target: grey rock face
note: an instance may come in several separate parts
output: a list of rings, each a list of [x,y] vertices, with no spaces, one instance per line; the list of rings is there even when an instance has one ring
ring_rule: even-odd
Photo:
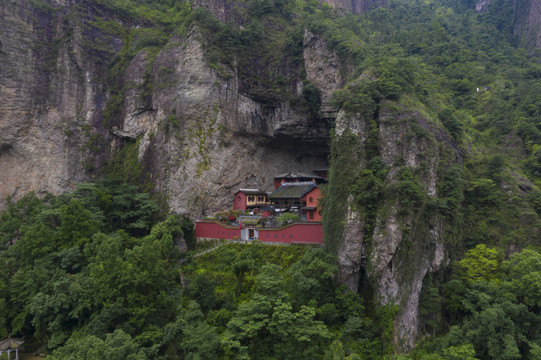
[[[55,15],[46,14],[34,9],[26,2],[1,2],[0,7],[0,21],[2,28],[0,35],[0,99],[0,209],[6,196],[17,198],[30,191],[58,193],[70,188],[76,182],[83,181],[86,177],[84,168],[87,152],[85,144],[88,139],[87,127],[99,128],[97,114],[101,106],[97,94],[97,84],[92,80],[100,70],[98,65],[88,62],[81,44],[81,33],[79,28],[61,45],[51,46],[53,39],[65,37],[60,20],[62,11]]]
[[[356,291],[364,266],[369,282],[381,303],[399,305],[399,312],[395,320],[395,343],[405,351],[412,347],[418,331],[418,305],[424,277],[430,271],[436,271],[447,261],[444,238],[444,221],[437,215],[423,215],[425,209],[402,208],[394,196],[387,197],[380,205],[370,243],[365,245],[366,221],[352,205],[354,197],[350,196],[343,235],[343,244],[338,250],[341,280],[345,282],[351,290]],[[402,166],[418,171],[422,190],[427,197],[437,197],[436,187],[438,170],[441,165],[440,155],[442,151],[453,153],[450,140],[446,133],[419,113],[388,103],[382,103],[379,118],[379,156],[389,170],[385,182],[390,189],[400,181],[399,174]],[[347,130],[356,135],[361,149],[368,138],[368,126],[362,117],[339,112],[336,121],[336,133],[339,138]],[[360,171],[365,168],[368,160],[361,156],[357,160]],[[366,257],[366,265],[362,263]]]
[[[197,33],[194,28],[187,39],[178,40],[157,56],[153,66],[153,91],[151,101],[142,112],[136,95],[127,94],[122,130],[142,138],[139,149],[140,157],[148,163],[157,188],[162,194],[166,194],[172,211],[191,214],[195,216],[205,215],[232,205],[232,196],[239,187],[261,187],[268,190],[273,189],[273,177],[280,172],[291,171],[306,171],[326,165],[328,130],[326,123],[313,121],[305,115],[296,112],[285,102],[272,107],[260,103],[239,92],[237,75],[224,79],[208,66]],[[145,68],[145,57],[141,55],[132,60],[128,73],[134,83],[141,81],[141,73],[137,69]],[[169,83],[164,85],[161,73],[165,69]]]
[[[173,211],[191,214],[195,217],[229,207],[232,194],[240,187],[261,187],[271,191],[274,175],[287,171],[306,171],[327,166],[329,125],[294,109],[285,101],[271,106],[254,100],[239,91],[239,79],[232,68],[233,77],[223,78],[208,65],[195,27],[186,38],[172,40],[150,65],[148,54],[141,52],[131,60],[122,80],[126,84],[121,113],[107,129],[101,124],[106,100],[113,95],[103,86],[106,63],[121,48],[122,40],[106,37],[97,30],[81,25],[87,18],[79,19],[77,23],[63,24],[62,16],[70,9],[71,3],[53,13],[42,13],[25,3],[1,2],[0,7],[0,21],[5,29],[0,35],[1,50],[0,105],[0,208],[6,195],[18,198],[29,191],[59,193],[73,188],[74,184],[88,180],[93,168],[100,167],[124,141],[137,141],[140,162],[158,191],[166,196]],[[94,38],[104,40],[108,53],[94,53],[83,44],[91,43]],[[49,45],[53,38],[68,39],[52,51]],[[62,24],[73,29],[72,37],[65,34]],[[226,5],[212,2],[213,7]],[[88,10],[87,17],[95,16]]]
[[[343,86],[343,80],[340,71],[341,63],[337,55],[334,51],[330,51],[326,43],[322,39],[310,32],[306,31],[304,37],[304,51],[305,67],[308,80],[312,82],[320,90],[321,96],[321,106],[323,111],[329,111],[330,107],[329,103],[333,92]]]
[[[528,49],[541,48],[541,3],[538,1],[527,0],[525,1],[515,1],[515,8],[514,31],[521,41]]]
[[[376,288],[384,303],[392,303],[400,305],[395,331],[395,341],[405,349],[413,347],[418,328],[418,305],[423,280],[427,272],[437,270],[446,260],[444,244],[444,222],[439,216],[433,215],[426,219],[418,218],[423,210],[415,212],[409,210],[401,216],[400,211],[405,212],[396,203],[387,201],[385,206],[389,210],[377,220],[377,225],[373,235],[373,246],[369,256],[368,275],[377,280]],[[440,147],[451,153],[450,140],[443,131],[416,112],[391,110],[385,105],[380,113],[380,122],[379,133],[381,158],[390,169],[386,182],[391,186],[399,181],[397,163],[403,160],[403,165],[413,169],[425,168],[419,174],[424,193],[430,197],[437,197],[436,186],[438,169],[440,165]]]
[[[356,292],[360,281],[361,275],[360,271],[363,257],[366,253],[364,247],[365,221],[362,215],[352,207],[353,200],[353,196],[348,197],[348,210],[344,232],[344,244],[339,250],[338,255],[338,259],[340,266],[338,280],[342,283],[346,284],[349,289]]]

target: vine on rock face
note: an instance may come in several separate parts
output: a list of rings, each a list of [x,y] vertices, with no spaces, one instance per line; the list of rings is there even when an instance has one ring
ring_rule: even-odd
[[[331,139],[331,151],[329,175],[329,184],[325,189],[324,212],[324,221],[323,219],[325,237],[324,240],[326,249],[330,252],[335,254],[343,243],[343,232],[347,214],[348,200],[352,186],[355,182],[357,175],[359,165],[358,148],[358,136],[353,134],[349,129],[340,135],[333,133]]]

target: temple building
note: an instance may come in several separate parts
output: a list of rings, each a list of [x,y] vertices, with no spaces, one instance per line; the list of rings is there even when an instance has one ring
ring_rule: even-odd
[[[326,183],[327,169],[323,169],[308,173],[286,173],[278,175],[274,179],[275,188],[270,194],[260,189],[241,188],[235,194],[233,200],[233,212],[224,212],[226,216],[221,215],[211,219],[204,219],[196,222],[195,234],[198,241],[213,240],[217,239],[247,241],[258,239],[265,242],[292,244],[323,244],[322,209],[320,203],[323,194],[319,185]],[[286,213],[298,214],[298,217],[288,218],[279,216]]]
[[[271,204],[269,200],[268,195],[265,191],[258,189],[244,189],[240,188],[235,195],[233,206],[233,210],[241,210],[245,211],[254,209],[258,209],[266,207]]]
[[[272,192],[269,197],[276,211],[279,212],[285,211],[294,212],[300,214],[303,218],[306,217],[306,221],[321,221],[322,218],[320,209],[318,209],[318,202],[321,196],[321,190],[314,182],[287,182],[282,184],[279,188]]]
[[[323,169],[324,170],[316,170],[311,173],[293,173],[291,172],[278,175],[274,178],[275,189],[278,189],[282,184],[287,183],[312,182],[317,185],[322,184],[327,182],[326,177],[327,171]],[[320,175],[326,175],[324,177]]]

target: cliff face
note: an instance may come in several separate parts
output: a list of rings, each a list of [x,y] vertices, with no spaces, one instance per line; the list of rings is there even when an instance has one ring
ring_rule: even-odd
[[[341,72],[343,66],[337,54],[329,49],[326,43],[319,37],[305,30],[303,42],[304,46],[303,54],[305,61],[305,65],[307,80],[313,83],[318,89],[320,93],[321,103],[321,111],[326,112],[331,111],[330,101],[332,97],[333,92],[345,85]]]
[[[91,37],[98,34],[83,34],[81,26],[74,26],[68,37],[62,18],[64,11],[53,12],[50,8],[37,9],[28,1],[13,2],[0,2],[0,21],[2,25],[0,36],[0,99],[0,197],[0,208],[6,196],[17,198],[29,191],[58,193],[70,188],[72,184],[86,179],[84,165],[88,150],[85,146],[89,134],[85,129],[106,135],[100,125],[99,114],[103,106],[103,99],[100,95],[99,84],[96,79],[103,70],[100,64],[88,60],[86,50],[81,46],[83,36]]]
[[[106,76],[109,65],[127,41],[122,35],[110,33],[95,23],[97,18],[116,23],[124,31],[145,26],[116,16],[90,2],[49,2],[50,6],[34,7],[31,1],[0,1],[0,99],[0,208],[5,205],[4,196],[20,197],[29,191],[60,193],[94,177],[123,149],[132,149],[135,162],[142,170],[137,176],[153,184],[156,191],[163,195],[172,212],[187,213],[196,218],[230,206],[233,193],[240,187],[259,187],[272,190],[274,175],[288,171],[305,171],[328,166],[330,123],[284,100],[271,103],[256,100],[243,91],[242,78],[234,66],[227,65],[227,76],[209,64],[199,30],[192,26],[184,36],[176,35],[155,54],[145,51],[136,52],[119,76],[125,86],[122,93],[107,86]],[[399,305],[394,339],[405,348],[411,347],[417,333],[419,297],[425,275],[445,264],[445,219],[426,208],[439,198],[438,188],[447,167],[458,160],[450,137],[432,121],[413,109],[391,102],[385,102],[380,105],[376,130],[362,115],[339,112],[335,120],[336,142],[353,140],[346,159],[353,167],[352,178],[367,170],[370,160],[367,148],[377,142],[377,154],[387,171],[382,181],[392,194],[397,193],[408,172],[415,174],[413,182],[422,199],[415,208],[405,210],[396,195],[379,199],[376,212],[369,216],[359,205],[356,195],[349,189],[344,198],[342,242],[336,250],[340,266],[340,279],[353,291],[371,289],[382,303]],[[333,116],[330,101],[333,91],[345,86],[347,67],[322,39],[307,31],[302,38],[302,66],[306,73],[306,80],[318,88],[323,116]],[[523,13],[527,22],[517,32],[532,46],[541,46],[538,34],[541,6],[523,1],[515,13]],[[360,14],[387,3],[383,0],[362,1],[328,0],[328,4]],[[232,20],[229,1],[197,0],[197,4],[208,9],[223,21]],[[117,116],[111,124],[104,121],[107,105],[115,97],[120,99]],[[290,96],[302,96],[303,81],[292,80]],[[484,10],[489,1],[478,1],[478,11]],[[336,161],[331,167],[340,167],[344,164]]]
[[[513,22],[514,35],[519,39],[522,45],[531,50],[537,48],[541,48],[541,5],[538,1],[526,0],[516,0],[512,2],[514,19],[509,19],[509,22]],[[478,0],[476,3],[476,11],[480,12],[484,12],[488,10],[488,7],[492,0]]]
[[[198,30],[192,26],[184,37],[175,37],[155,55],[142,50],[133,56],[121,74],[122,93],[106,86],[107,66],[126,43],[122,35],[112,34],[96,24],[96,18],[117,23],[126,31],[143,25],[118,19],[106,9],[86,2],[61,4],[52,1],[48,7],[37,8],[23,2],[0,2],[0,20],[6,30],[0,34],[0,58],[4,65],[0,70],[0,184],[1,195],[18,198],[28,191],[60,193],[97,175],[123,149],[130,149],[143,172],[137,175],[152,183],[174,212],[187,213],[196,218],[230,206],[232,195],[239,187],[261,187],[270,191],[274,175],[288,171],[305,171],[328,166],[330,122],[310,115],[305,109],[296,110],[286,101],[271,104],[257,101],[241,91],[242,81],[233,67],[225,77],[208,63]],[[439,266],[444,260],[440,219],[420,220],[417,214],[400,214],[396,203],[390,199],[381,205],[387,211],[379,215],[370,245],[365,242],[367,221],[349,195],[342,247],[338,250],[341,280],[357,291],[363,272],[383,303],[400,304],[402,309],[397,319],[396,339],[411,345],[417,329],[417,305],[424,275]],[[427,194],[434,197],[438,156],[434,138],[441,135],[421,117],[406,110],[395,113],[388,107],[381,110],[379,132],[381,158],[390,169],[386,181],[390,186],[397,182],[398,168],[393,165],[402,157],[408,166],[419,167],[426,161],[429,167],[422,180]],[[344,86],[345,66],[323,40],[305,31],[303,42],[305,78],[319,89],[322,114],[333,116],[329,104],[333,91]],[[360,118],[340,113],[335,121],[338,137],[346,130],[357,135],[357,147],[362,148],[368,138],[367,124]],[[224,21],[231,16],[226,2],[199,2]],[[112,123],[104,121],[107,105],[115,96],[121,100],[117,115]],[[384,1],[352,1],[350,11],[361,12],[382,5]],[[408,137],[412,127],[426,127],[427,138],[417,141]],[[366,167],[368,160],[361,152],[355,159],[358,171]],[[302,81],[292,86],[295,95],[302,95]],[[405,118],[418,119],[408,123]]]
[[[152,79],[154,90],[149,111],[141,112],[137,103],[137,95],[128,96],[122,130],[141,136],[139,155],[148,164],[158,190],[168,196],[169,204],[174,211],[185,212],[198,216],[229,207],[233,194],[240,187],[261,187],[268,190],[273,189],[273,178],[277,173],[296,170],[306,171],[326,165],[328,130],[326,121],[313,121],[306,115],[295,111],[285,102],[271,106],[260,103],[239,92],[239,79],[235,73],[230,79],[224,79],[208,66],[196,31],[192,30],[187,38],[169,46],[157,56],[153,66]],[[135,71],[128,71],[131,77],[142,79],[144,75],[135,69],[143,69],[144,56],[133,60],[130,66]],[[164,86],[160,74],[166,70],[170,83]]]
[[[354,189],[358,182],[349,178],[358,176],[369,167],[368,144],[376,139],[378,156],[387,170],[383,179],[387,195],[376,200],[376,210],[368,211],[359,203],[353,190],[348,197],[341,243],[337,249],[341,272],[339,277],[353,291],[372,289],[377,299],[384,304],[398,305],[399,311],[395,319],[394,341],[404,350],[412,347],[418,330],[418,305],[424,277],[429,272],[436,271],[447,262],[445,239],[445,219],[428,207],[439,198],[438,187],[447,166],[459,161],[448,135],[434,123],[416,111],[389,102],[381,105],[376,131],[370,129],[371,125],[362,116],[340,112],[336,120],[336,134],[335,143],[350,143],[344,154],[354,165],[352,174],[336,180],[349,184],[346,188]],[[417,199],[407,198],[408,208],[403,208],[404,199],[402,193],[405,186],[418,192]],[[331,160],[331,181],[341,165]],[[330,194],[341,191],[331,182],[328,190]],[[412,185],[410,181],[415,178],[416,185]],[[412,178],[406,174],[415,174]]]
[[[105,10],[85,2],[75,5],[61,5],[54,3],[40,10],[26,2],[1,2],[0,19],[6,30],[0,34],[2,66],[0,81],[0,92],[3,100],[0,104],[0,178],[2,201],[5,196],[19,197],[29,191],[59,193],[96,175],[116,150],[126,144],[134,148],[148,181],[153,182],[157,191],[164,195],[173,211],[200,216],[229,206],[232,194],[240,187],[262,187],[270,191],[274,174],[287,171],[303,171],[327,166],[329,124],[325,121],[314,120],[302,111],[296,111],[286,102],[271,105],[254,100],[239,91],[239,79],[232,68],[233,76],[223,78],[208,65],[196,28],[191,28],[185,38],[174,38],[153,58],[144,51],[133,57],[122,76],[122,82],[129,85],[124,88],[121,110],[113,123],[104,125],[103,116],[106,102],[118,94],[105,87],[106,65],[123,45],[123,38],[102,32],[94,23],[96,17],[106,20],[115,18]],[[126,29],[139,26],[125,21],[119,23]]]
[[[521,43],[530,49],[541,48],[541,4],[537,1],[515,1],[515,9],[514,29],[515,33],[520,39]]]

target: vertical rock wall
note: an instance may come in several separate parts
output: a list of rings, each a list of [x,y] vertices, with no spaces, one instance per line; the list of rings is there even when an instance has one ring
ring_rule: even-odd
[[[310,32],[306,31],[303,39],[304,47],[304,51],[305,67],[307,76],[307,80],[311,82],[319,89],[321,97],[321,107],[324,112],[330,110],[330,102],[334,91],[341,88],[345,85],[341,74],[341,70],[342,65],[336,53],[330,50],[324,40]]]
[[[6,196],[17,198],[30,191],[59,193],[68,189],[76,182],[82,182],[86,177],[84,168],[87,136],[83,129],[95,128],[94,123],[100,124],[97,116],[101,105],[95,80],[96,74],[100,71],[99,65],[88,62],[85,52],[81,45],[81,28],[72,23],[74,31],[68,35],[62,17],[65,13],[45,7],[40,9],[33,7],[31,1],[0,2],[0,21],[2,28],[0,35],[0,129],[0,209]]]
[[[396,198],[387,198],[382,205],[385,210],[377,220],[369,256],[368,273],[370,278],[377,279],[375,288],[384,303],[392,303],[400,305],[394,339],[406,349],[413,347],[418,328],[418,308],[423,279],[428,271],[438,269],[445,258],[444,251],[444,221],[436,214],[426,209],[426,203],[417,209],[401,208]],[[387,185],[392,186],[400,182],[398,164],[407,167],[417,174],[422,185],[422,191],[428,199],[437,197],[437,175],[441,166],[440,157],[441,153],[452,153],[449,138],[444,131],[417,112],[404,109],[400,111],[385,106],[380,110],[379,127],[379,152],[384,163],[389,169],[386,180]]]
[[[241,187],[260,187],[269,191],[273,189],[273,177],[280,172],[291,171],[308,171],[315,168],[327,166],[328,144],[328,123],[316,120],[291,108],[286,101],[272,106],[260,103],[239,92],[239,80],[237,76],[223,78],[208,65],[196,30],[194,27],[186,39],[175,39],[157,57],[152,66],[152,86],[154,90],[148,104],[141,106],[140,94],[133,90],[127,92],[119,134],[139,140],[139,158],[143,160],[159,192],[165,195],[172,210],[198,217],[232,206],[232,195]],[[127,82],[137,84],[143,81],[147,60],[143,53],[133,59],[126,72]]]
[[[531,51],[534,49],[541,49],[541,2],[533,0],[513,0],[514,19],[507,19],[513,23],[514,34],[520,41],[520,43]],[[487,11],[488,7],[492,0],[478,0],[476,3],[476,11],[481,12]]]
[[[384,197],[377,205],[378,209],[374,229],[366,228],[367,220],[351,194],[348,199],[341,245],[337,249],[340,266],[340,277],[353,291],[364,290],[359,283],[363,270],[367,275],[367,279],[377,298],[381,303],[398,305],[399,311],[395,320],[395,343],[405,351],[413,346],[418,330],[418,308],[423,279],[428,271],[436,271],[445,261],[445,222],[438,214],[426,208],[430,198],[437,198],[438,175],[445,163],[443,154],[454,153],[449,136],[429,119],[425,119],[420,113],[389,103],[383,103],[380,109],[378,121],[378,153],[388,171],[384,181],[387,189]],[[350,152],[355,155],[350,159],[357,162],[359,172],[366,168],[368,160],[363,149],[370,136],[368,123],[359,115],[339,112],[336,122],[336,141],[340,142],[346,133],[355,136],[358,142]],[[425,202],[416,205],[412,203],[403,208],[399,196],[400,172],[407,168],[411,170],[418,179]],[[355,179],[341,179],[352,182],[349,186],[354,187]],[[340,165],[331,162],[331,170]],[[336,191],[331,183],[329,192]]]
[[[76,4],[53,4],[37,9],[29,1],[16,2],[0,2],[0,22],[4,25],[0,37],[0,94],[3,99],[0,104],[0,207],[5,205],[4,196],[18,198],[30,191],[60,193],[96,175],[112,154],[126,142],[136,146],[145,176],[165,198],[173,211],[192,214],[195,218],[230,206],[232,194],[240,187],[260,187],[272,191],[274,174],[290,171],[306,171],[327,166],[329,123],[311,117],[303,110],[297,111],[286,101],[271,105],[256,101],[240,91],[240,80],[232,68],[233,77],[222,77],[209,66],[196,29],[192,28],[186,38],[174,38],[154,59],[142,51],[131,60],[121,80],[125,85],[120,113],[111,124],[104,125],[102,120],[106,102],[114,95],[106,85],[105,76],[109,62],[122,46],[122,39],[101,32],[93,22],[96,17],[119,22],[124,29],[141,25],[122,22],[98,6],[84,1]],[[227,4],[211,3],[221,15]]]
[[[525,0],[527,1],[515,1],[515,12],[514,27],[515,35],[518,36],[522,44],[531,50],[535,48],[541,49],[541,2],[537,1]]]

